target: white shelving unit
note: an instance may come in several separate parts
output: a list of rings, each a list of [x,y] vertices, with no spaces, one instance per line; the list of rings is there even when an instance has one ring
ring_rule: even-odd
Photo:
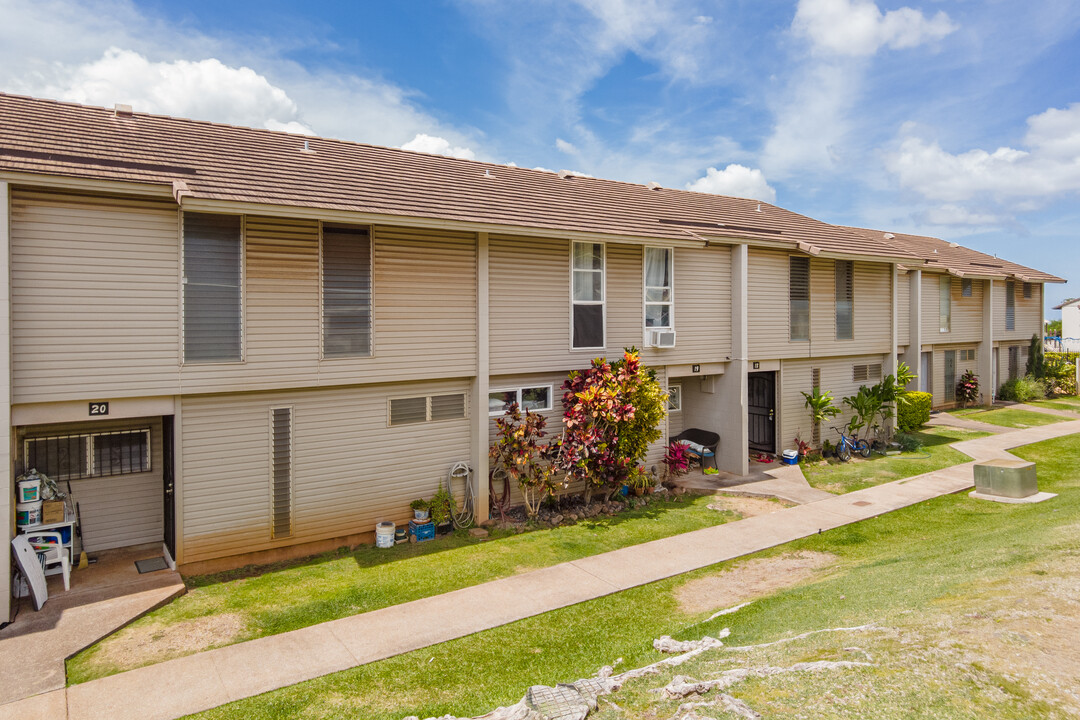
[[[65,501],[65,518],[62,522],[45,523],[28,526],[19,527],[19,534],[32,534],[44,531],[58,531],[63,533],[63,529],[67,528],[67,542],[63,543],[64,551],[68,554],[69,567],[74,568],[73,555],[75,517]],[[45,571],[46,576],[62,573],[62,567],[54,566]]]

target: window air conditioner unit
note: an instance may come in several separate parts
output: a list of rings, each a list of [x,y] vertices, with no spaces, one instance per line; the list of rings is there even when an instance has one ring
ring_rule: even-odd
[[[668,329],[663,329],[659,330],[649,330],[649,346],[657,348],[674,348],[676,343],[676,331]]]

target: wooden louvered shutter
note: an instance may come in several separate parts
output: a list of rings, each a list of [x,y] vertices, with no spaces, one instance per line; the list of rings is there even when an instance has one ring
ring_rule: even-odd
[[[370,236],[366,228],[323,226],[322,261],[323,356],[328,357],[371,356],[371,304],[372,292]]]
[[[241,313],[242,245],[241,217],[237,216],[185,212],[183,216],[183,251],[184,255],[183,302],[184,361],[188,363],[241,361],[242,317]]]
[[[292,495],[293,473],[292,420],[292,407],[287,407],[271,408],[271,484],[272,506],[272,539],[291,537],[292,533]]]
[[[836,260],[835,265],[835,298],[836,340],[853,340],[853,299],[854,295],[853,276],[853,261]]]
[[[1015,330],[1015,283],[1011,281],[1006,283],[1006,310],[1005,314],[1006,326],[1006,331],[1011,331]]]
[[[789,293],[790,315],[790,340],[809,340],[810,332],[810,265],[809,258],[792,256],[789,260]]]

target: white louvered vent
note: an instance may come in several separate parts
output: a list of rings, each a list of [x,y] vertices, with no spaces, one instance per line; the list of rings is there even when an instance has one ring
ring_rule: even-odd
[[[271,409],[271,484],[272,506],[272,539],[289,538],[292,534],[292,490],[293,482],[292,407],[278,407]]]
[[[461,419],[466,417],[466,402],[465,395],[461,393],[391,399],[389,403],[389,426],[395,426],[455,419]]]
[[[876,381],[881,379],[882,375],[882,363],[874,364],[862,364],[853,366],[853,381],[858,382]]]

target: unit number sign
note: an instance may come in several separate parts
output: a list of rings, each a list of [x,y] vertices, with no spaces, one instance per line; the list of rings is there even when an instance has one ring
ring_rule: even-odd
[[[89,416],[105,416],[109,414],[109,402],[89,402]]]

